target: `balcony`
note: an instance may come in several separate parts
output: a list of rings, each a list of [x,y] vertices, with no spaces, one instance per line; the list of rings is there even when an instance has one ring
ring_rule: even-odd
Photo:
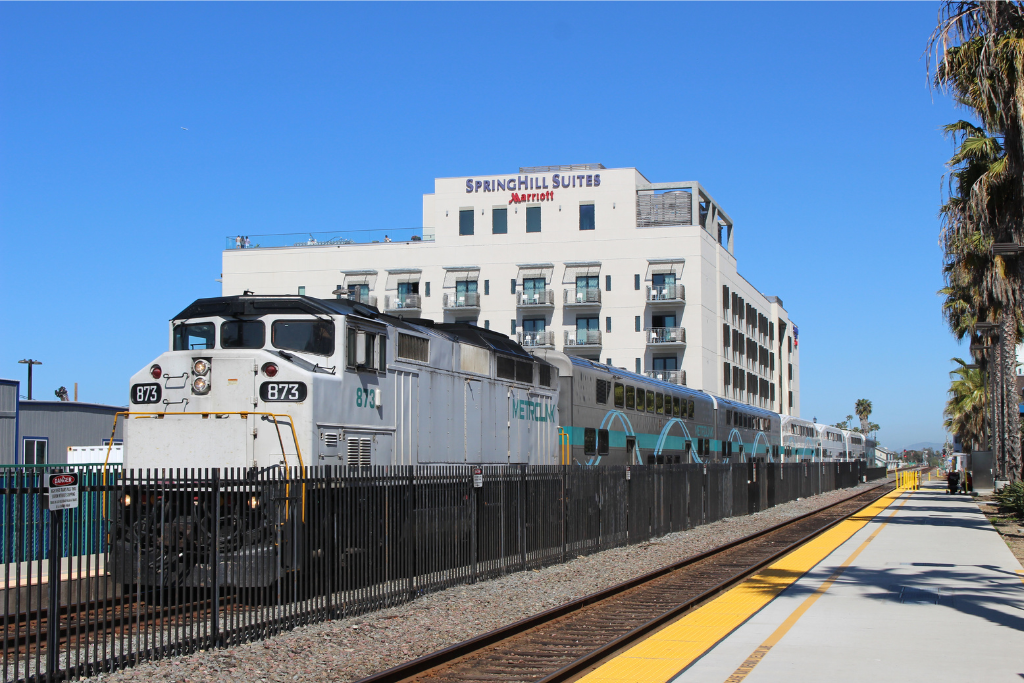
[[[680,327],[656,327],[645,329],[645,336],[648,345],[663,347],[685,347],[686,343],[685,329]]]
[[[443,301],[443,308],[446,310],[472,310],[479,311],[480,305],[479,293],[475,292],[466,292],[464,293],[444,294]]]
[[[685,303],[685,285],[677,284],[646,287],[646,302],[653,307],[677,307]]]
[[[376,295],[370,294],[361,294],[357,292],[355,293],[345,292],[337,296],[341,299],[345,299],[374,307],[377,307],[377,299]]]
[[[421,311],[421,302],[420,295],[416,294],[401,294],[397,295],[386,295],[384,310],[389,313],[409,313],[418,315]]]
[[[667,383],[686,386],[686,372],[683,370],[649,370],[644,373],[647,377],[667,382]]]
[[[601,347],[602,343],[602,333],[598,330],[566,330],[564,333],[564,347],[566,350],[571,349],[581,350],[586,349],[597,349]]]
[[[517,293],[517,308],[524,309],[540,309],[538,308],[550,309],[554,309],[554,294],[553,290],[544,290],[542,291],[521,292]]]
[[[553,331],[542,331],[538,332],[517,333],[517,342],[525,348],[546,348],[544,347],[553,348],[555,344],[555,337]]]
[[[563,290],[563,307],[568,308],[585,308],[600,307],[601,303],[601,290],[598,288],[567,288]]]

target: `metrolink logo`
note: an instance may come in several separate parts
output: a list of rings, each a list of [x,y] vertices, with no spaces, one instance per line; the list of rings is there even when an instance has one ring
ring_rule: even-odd
[[[513,414],[521,420],[540,422],[555,422],[555,404],[547,403],[536,402],[524,399],[521,400],[513,398],[512,403]]]
[[[513,192],[509,201],[509,204],[536,201],[540,201],[553,200],[554,196],[553,190],[540,193],[525,193],[520,195],[519,193]]]

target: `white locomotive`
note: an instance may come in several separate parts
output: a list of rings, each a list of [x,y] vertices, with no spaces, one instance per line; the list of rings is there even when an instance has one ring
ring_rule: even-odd
[[[170,349],[131,378],[131,411],[124,430],[124,468],[254,468],[337,465],[350,466],[442,464],[558,464],[558,376],[552,365],[533,357],[503,335],[465,324],[434,324],[426,320],[404,321],[348,299],[325,300],[302,296],[265,296],[242,295],[197,300],[170,321]]]

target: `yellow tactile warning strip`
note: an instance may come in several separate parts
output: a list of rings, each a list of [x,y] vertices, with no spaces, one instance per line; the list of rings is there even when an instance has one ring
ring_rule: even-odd
[[[737,669],[730,677],[726,679],[726,683],[741,683],[765,656],[788,632],[803,615],[835,582],[888,523],[887,521],[878,526],[872,534],[858,546],[856,550],[788,617],[782,623]],[[908,500],[906,497],[897,509],[890,513],[889,518],[895,516],[899,510]]]
[[[770,602],[786,588],[814,567],[884,510],[905,491],[896,490],[884,496],[859,512],[793,551],[763,570],[720,596],[653,635],[580,679],[581,683],[665,683],[686,668]]]

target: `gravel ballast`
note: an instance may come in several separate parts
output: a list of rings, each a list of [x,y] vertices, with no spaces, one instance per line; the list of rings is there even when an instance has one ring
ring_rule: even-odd
[[[514,573],[494,580],[456,587],[424,596],[403,605],[355,617],[298,628],[268,640],[251,643],[226,650],[213,650],[146,663],[99,678],[110,681],[160,681],[185,682],[243,680],[247,683],[353,681],[635,577],[843,499],[876,485],[872,483],[786,503],[753,515],[730,518],[632,546],[613,549],[538,570]]]

